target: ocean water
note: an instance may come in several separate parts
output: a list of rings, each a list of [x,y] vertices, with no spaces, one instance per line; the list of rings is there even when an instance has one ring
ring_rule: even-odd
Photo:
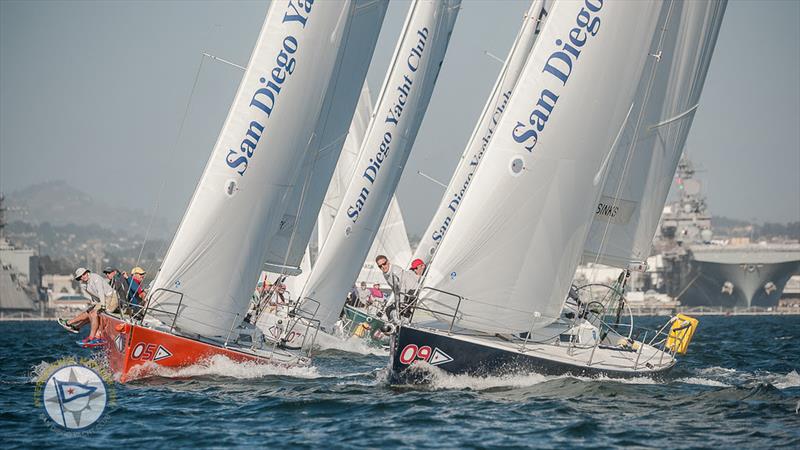
[[[644,378],[625,380],[543,376],[536,374],[504,378],[456,377],[437,372],[431,385],[419,387],[390,387],[385,380],[386,356],[329,349],[316,356],[312,368],[284,369],[233,363],[223,359],[127,384],[112,384],[115,399],[99,424],[80,434],[54,429],[33,401],[37,377],[62,357],[91,358],[93,354],[74,345],[75,335],[67,334],[55,322],[0,322],[0,441],[2,448],[43,448],[84,447],[111,448],[171,446],[180,447],[377,448],[800,448],[800,316],[704,317],[687,354],[663,381]],[[637,318],[654,325],[664,318]]]

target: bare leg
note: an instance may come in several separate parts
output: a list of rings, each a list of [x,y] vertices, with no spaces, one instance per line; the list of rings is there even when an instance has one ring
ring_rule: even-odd
[[[95,338],[99,328],[99,320],[97,312],[94,310],[88,312],[89,318],[91,325],[91,329],[88,337],[90,340]]]

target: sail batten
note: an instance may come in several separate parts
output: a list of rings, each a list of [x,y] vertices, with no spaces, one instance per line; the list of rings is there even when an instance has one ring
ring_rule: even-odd
[[[313,140],[320,131],[315,125],[336,100],[332,98],[337,66],[351,54],[348,30],[357,15],[356,7],[364,0],[296,4],[272,2],[236,95],[205,169],[152,287],[150,302],[151,313],[169,324],[174,320],[177,332],[207,336],[223,336],[244,313],[266,257],[268,244],[279,229],[291,188],[301,176],[302,161],[313,148]],[[360,39],[359,45],[374,45],[383,15],[371,17],[375,22]],[[355,107],[357,88],[350,103]]]

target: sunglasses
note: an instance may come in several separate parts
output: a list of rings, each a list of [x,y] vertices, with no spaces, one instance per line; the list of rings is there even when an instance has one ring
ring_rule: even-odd
[[[388,261],[384,261],[383,263],[378,263],[378,267],[384,267],[388,266]]]

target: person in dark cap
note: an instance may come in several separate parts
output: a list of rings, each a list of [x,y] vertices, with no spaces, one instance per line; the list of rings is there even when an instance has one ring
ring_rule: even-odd
[[[119,299],[124,302],[127,297],[127,294],[129,286],[129,281],[122,276],[118,269],[111,267],[106,267],[103,272],[109,284],[117,294]],[[120,307],[115,311],[110,312],[117,312],[125,307]]]

